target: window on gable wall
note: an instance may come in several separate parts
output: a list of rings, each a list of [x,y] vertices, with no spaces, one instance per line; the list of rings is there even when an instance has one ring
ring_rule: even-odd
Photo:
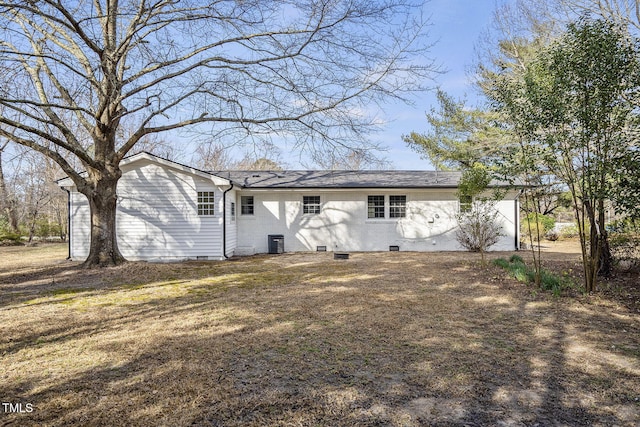
[[[303,196],[303,214],[319,214],[321,210],[320,196]]]
[[[214,216],[214,192],[205,191],[207,192],[197,192],[197,211],[199,216]]]

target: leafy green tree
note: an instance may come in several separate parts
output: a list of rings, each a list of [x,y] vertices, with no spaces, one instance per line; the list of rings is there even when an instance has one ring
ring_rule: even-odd
[[[640,187],[640,152],[636,142],[635,146],[615,160],[614,165],[614,180],[612,200],[617,211],[627,216],[630,220],[635,221],[640,220],[640,193],[638,190]]]
[[[637,42],[629,37],[627,33],[607,21],[584,18],[569,25],[565,34],[536,56],[520,78],[502,79],[495,87],[496,103],[509,114],[516,126],[524,144],[524,153],[534,158],[561,180],[570,190],[577,219],[582,250],[586,292],[595,291],[598,274],[608,275],[612,267],[606,228],[606,203],[614,193],[612,189],[615,160],[629,151],[635,127],[636,109],[634,102],[640,83],[639,52]]]
[[[468,109],[463,101],[456,100],[445,92],[439,89],[437,93],[438,108],[433,108],[426,115],[427,121],[431,128],[429,132],[423,134],[415,132],[403,136],[403,140],[412,148],[428,160],[437,168],[445,170],[470,168],[477,163],[488,165],[496,162],[501,156],[505,147],[510,141],[508,134],[500,125],[499,115],[494,112],[477,109]]]

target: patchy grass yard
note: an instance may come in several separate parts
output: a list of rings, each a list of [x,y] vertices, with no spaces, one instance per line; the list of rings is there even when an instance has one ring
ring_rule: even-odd
[[[135,263],[99,271],[83,271],[64,259],[67,248],[59,245],[30,248],[0,247],[0,400],[14,404],[32,404],[32,412],[12,413],[0,406],[0,424],[21,426],[152,425],[182,426],[345,425],[447,425],[474,426],[567,425],[636,426],[640,417],[640,295],[637,276],[620,276],[591,297],[569,288],[569,296],[554,297],[507,277],[505,271],[493,266],[481,270],[479,257],[466,253],[356,253],[348,260],[333,260],[330,252],[251,257],[229,262],[194,262],[174,264]],[[578,253],[547,253],[547,267],[563,275],[579,272]]]

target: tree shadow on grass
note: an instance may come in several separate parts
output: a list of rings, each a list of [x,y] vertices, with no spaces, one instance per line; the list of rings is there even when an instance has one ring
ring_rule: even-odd
[[[433,267],[424,281],[407,267],[393,272],[393,280],[385,280],[389,264],[370,265],[363,277],[359,263],[333,274],[333,280],[312,280],[322,276],[308,270],[293,270],[286,284],[262,285],[233,276],[234,283],[197,283],[189,292],[170,297],[159,295],[134,306],[92,307],[102,313],[98,316],[68,308],[60,325],[46,327],[37,333],[53,339],[42,342],[40,351],[27,349],[36,334],[19,334],[21,345],[13,350],[11,363],[17,363],[17,352],[29,350],[37,368],[0,386],[0,395],[36,404],[33,414],[5,414],[7,422],[58,425],[350,425],[633,425],[634,403],[618,395],[626,390],[630,398],[640,380],[612,362],[591,373],[581,369],[572,350],[578,335],[596,335],[595,347],[602,346],[607,327],[591,326],[592,313],[572,310],[561,302],[531,297],[527,292],[505,291],[497,284],[467,280],[475,271],[435,258],[444,274],[435,274]],[[67,373],[41,363],[52,355],[69,352]],[[611,384],[612,394],[601,394],[601,382],[628,380],[621,388]],[[624,408],[628,413],[615,414],[611,409]],[[73,365],[73,357],[84,357]],[[632,320],[622,327],[634,327]],[[416,261],[429,266],[422,257]]]

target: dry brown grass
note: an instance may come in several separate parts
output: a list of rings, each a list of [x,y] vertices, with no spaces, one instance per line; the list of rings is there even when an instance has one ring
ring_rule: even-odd
[[[637,277],[618,277],[595,296],[585,296],[574,290],[559,298],[510,279],[498,268],[480,269],[479,257],[465,253],[357,253],[348,260],[333,260],[330,253],[285,254],[278,256],[256,256],[229,262],[194,262],[174,264],[133,263],[100,271],[83,271],[67,260],[64,245],[32,248],[0,248],[0,399],[5,402],[33,404],[33,413],[0,413],[0,424],[73,426],[98,425],[236,426],[253,425],[345,425],[507,425],[635,425],[640,418],[640,328]],[[547,267],[560,272],[579,271],[577,253],[547,253]]]

